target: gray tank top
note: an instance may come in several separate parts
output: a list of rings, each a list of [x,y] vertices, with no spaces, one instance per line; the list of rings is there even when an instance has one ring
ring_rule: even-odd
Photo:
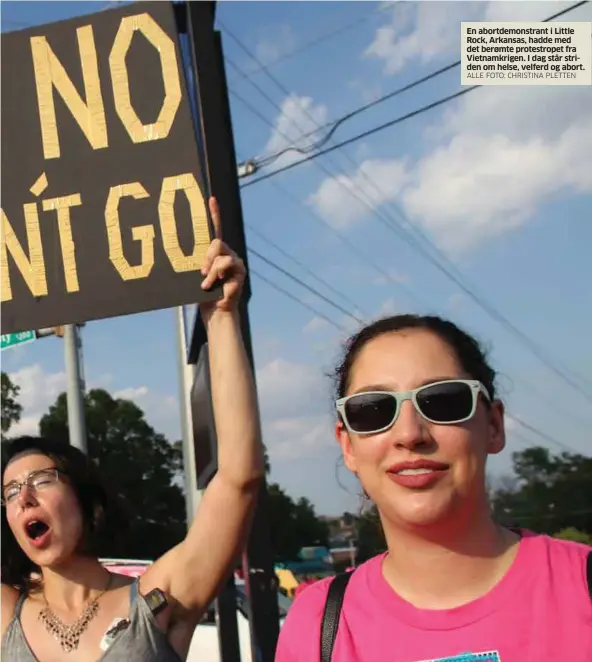
[[[137,589],[137,580],[131,586],[130,596],[131,604],[129,619],[130,623],[128,627],[117,634],[108,649],[98,658],[97,662],[183,662],[171,646],[166,637],[157,626],[152,613],[146,601]],[[33,654],[25,637],[20,620],[21,611],[26,595],[21,595],[16,605],[14,614],[2,640],[0,659],[4,662],[39,662]]]

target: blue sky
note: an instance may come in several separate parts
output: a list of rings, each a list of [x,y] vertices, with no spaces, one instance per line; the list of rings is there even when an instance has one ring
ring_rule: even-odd
[[[499,386],[510,412],[547,437],[508,421],[508,449],[490,462],[493,474],[508,472],[511,452],[535,442],[560,450],[547,436],[579,452],[590,454],[590,401],[573,389],[383,223],[404,222],[420,229],[454,264],[475,291],[537,344],[546,360],[571,375],[592,396],[592,307],[590,303],[592,223],[592,87],[487,87],[242,191],[248,244],[362,318],[403,311],[435,312],[449,317],[477,335],[491,350],[491,359],[500,373]],[[223,31],[237,152],[241,160],[273,153],[304,133],[458,58],[461,20],[540,20],[571,4],[552,2],[434,2],[382,4],[366,2],[221,2],[218,8],[218,25]],[[308,496],[324,514],[359,508],[358,486],[337,464],[338,450],[333,438],[331,384],[326,376],[338,358],[340,342],[357,324],[252,256],[251,267],[332,319],[341,331],[254,277],[250,308],[264,431],[272,462],[272,475],[293,497]],[[155,427],[174,439],[180,437],[173,310],[161,311],[89,323],[83,333],[86,382],[135,400]],[[29,433],[65,385],[62,343],[53,337],[2,353],[2,366],[21,387],[25,413],[18,430]],[[460,71],[454,70],[345,122],[334,137],[340,141],[460,89]],[[101,10],[109,3],[71,2],[2,2],[3,31]],[[357,310],[265,243],[258,233],[262,232],[357,306]],[[277,86],[230,37],[235,34],[284,87]],[[589,4],[561,19],[592,21],[592,8]],[[255,116],[240,98],[256,108],[268,123]],[[240,80],[235,67],[253,75]],[[338,232],[350,242],[349,249],[337,236]]]

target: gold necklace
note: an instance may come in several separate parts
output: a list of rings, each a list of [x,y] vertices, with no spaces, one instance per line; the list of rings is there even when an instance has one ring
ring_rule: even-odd
[[[44,593],[45,606],[39,614],[39,619],[44,625],[48,632],[57,640],[64,652],[69,653],[78,648],[80,638],[92,620],[96,615],[99,608],[98,601],[102,596],[110,587],[113,577],[110,572],[107,585],[94,599],[90,601],[79,618],[75,622],[70,625],[66,625],[55,613],[51,608]]]

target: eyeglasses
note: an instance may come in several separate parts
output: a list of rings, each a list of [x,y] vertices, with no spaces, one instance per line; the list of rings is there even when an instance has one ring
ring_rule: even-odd
[[[18,497],[21,491],[22,487],[26,486],[31,490],[35,492],[45,489],[59,482],[59,477],[63,472],[55,467],[43,469],[31,472],[23,482],[12,481],[4,487],[2,497],[2,505],[6,505],[15,501]]]
[[[336,407],[348,431],[357,434],[376,434],[390,428],[396,421],[404,401],[410,400],[419,414],[432,423],[449,425],[461,423],[470,419],[475,414],[479,393],[483,394],[487,401],[491,401],[488,391],[480,381],[458,379],[435,382],[412,390],[395,392],[385,391],[374,391],[357,393],[337,400]]]

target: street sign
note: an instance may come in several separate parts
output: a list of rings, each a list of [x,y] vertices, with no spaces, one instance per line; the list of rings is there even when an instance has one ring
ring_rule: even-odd
[[[24,332],[13,333],[1,335],[1,344],[0,349],[2,350],[19,345],[25,344],[33,341],[36,339],[36,335],[35,331],[22,331]]]

